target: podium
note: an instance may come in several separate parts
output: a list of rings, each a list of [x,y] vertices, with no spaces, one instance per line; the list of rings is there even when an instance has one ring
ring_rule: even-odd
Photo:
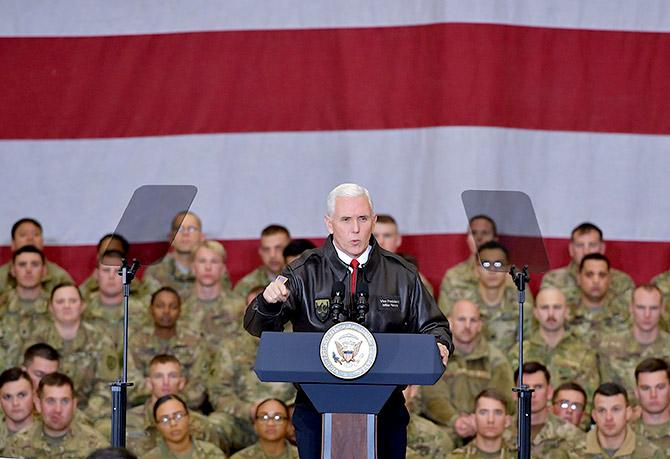
[[[434,336],[425,334],[404,334],[382,333],[373,334],[377,344],[377,357],[374,364],[368,372],[359,378],[351,380],[339,379],[327,371],[321,361],[319,349],[323,333],[301,332],[288,333],[263,331],[254,369],[260,380],[266,382],[292,382],[300,385],[318,412],[322,414],[323,425],[322,442],[322,459],[357,458],[376,459],[376,417],[397,386],[413,384],[420,385],[431,385],[437,382],[444,370]]]

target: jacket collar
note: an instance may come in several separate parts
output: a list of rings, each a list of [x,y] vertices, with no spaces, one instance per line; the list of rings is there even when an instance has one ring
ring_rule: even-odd
[[[329,235],[322,248],[324,254],[329,263],[332,270],[338,280],[343,282],[349,274],[349,267],[339,258],[333,242],[333,236]],[[359,267],[360,272],[362,272],[367,282],[371,282],[374,273],[379,264],[380,254],[380,247],[375,239],[372,235],[368,244],[372,247],[367,262]]]

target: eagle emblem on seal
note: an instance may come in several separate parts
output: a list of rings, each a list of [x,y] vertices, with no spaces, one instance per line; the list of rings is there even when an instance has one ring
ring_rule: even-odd
[[[357,361],[355,359],[360,350],[361,345],[362,341],[353,342],[348,340],[343,342],[335,341],[335,345],[338,353],[341,359],[348,363]]]

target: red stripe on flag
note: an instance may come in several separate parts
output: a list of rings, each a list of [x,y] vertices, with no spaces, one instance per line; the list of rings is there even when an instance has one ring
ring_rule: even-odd
[[[596,31],[471,24],[442,24],[422,26],[350,29],[215,32],[133,36],[61,38],[0,38],[0,115],[0,139],[97,138],[205,133],[407,128],[453,125],[498,126],[530,129],[670,134],[670,34],[610,31]]]

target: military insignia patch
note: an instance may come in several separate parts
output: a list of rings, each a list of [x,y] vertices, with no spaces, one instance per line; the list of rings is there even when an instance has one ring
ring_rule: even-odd
[[[322,322],[325,322],[328,318],[330,314],[330,299],[316,299],[314,305],[316,317]]]

